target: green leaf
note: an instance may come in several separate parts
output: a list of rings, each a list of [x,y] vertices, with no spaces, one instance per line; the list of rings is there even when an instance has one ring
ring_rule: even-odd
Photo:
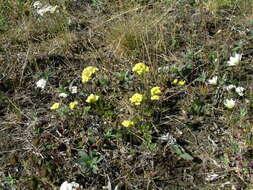
[[[83,147],[84,146],[84,142],[83,141],[79,141],[81,142],[78,142],[78,147]]]
[[[190,154],[186,153],[184,153],[180,155],[180,157],[186,160],[193,160],[193,158]]]
[[[96,139],[92,137],[88,137],[88,141],[92,143],[93,145],[96,141]]]
[[[105,75],[99,78],[99,82],[101,85],[105,85],[109,84],[109,80],[107,76]]]
[[[83,151],[79,151],[78,153],[81,158],[81,160],[88,160],[89,159],[89,155],[85,152]]]
[[[106,131],[104,137],[107,138],[116,137],[117,133],[117,131],[109,129],[109,130]]]
[[[154,110],[150,109],[145,109],[143,113],[145,114],[143,115],[150,116],[148,117],[152,116],[153,112],[154,114]]]
[[[91,107],[92,106],[85,106],[84,109],[84,113],[88,113],[90,111]]]
[[[173,146],[174,152],[180,155],[182,154],[182,153],[181,149],[177,146]]]
[[[104,5],[104,3],[98,0],[92,0],[92,6],[97,7],[105,6]]]

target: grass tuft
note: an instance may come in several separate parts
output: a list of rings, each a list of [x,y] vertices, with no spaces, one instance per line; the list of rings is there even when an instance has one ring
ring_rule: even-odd
[[[41,1],[42,6],[58,6],[55,11],[40,14],[33,5],[34,0],[26,0],[10,1],[0,0],[0,183],[0,189],[42,189],[59,189],[61,185],[79,186],[76,189],[181,189],[252,189],[253,143],[252,117],[253,105],[252,73],[253,5],[251,0],[192,0],[188,1],[182,0],[119,0],[115,1],[97,0],[87,0]]]

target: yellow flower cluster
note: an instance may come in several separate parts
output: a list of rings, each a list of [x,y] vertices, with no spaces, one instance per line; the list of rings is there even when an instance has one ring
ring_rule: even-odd
[[[51,110],[55,110],[59,109],[60,105],[60,103],[54,103],[50,108]]]
[[[151,95],[151,100],[155,101],[153,100],[159,100],[160,98],[161,97],[157,95],[153,95],[152,97]]]
[[[79,102],[76,101],[72,102],[69,104],[70,109],[72,110],[77,107],[78,103]]]
[[[82,82],[85,83],[89,81],[90,80],[91,80],[92,75],[99,70],[98,68],[91,66],[89,66],[85,68],[82,72]]]
[[[140,105],[144,98],[144,95],[137,93],[135,94],[129,99],[131,103],[132,103],[136,105]]]
[[[160,87],[156,86],[157,87],[153,87],[151,90],[151,100],[159,100],[160,98],[161,97],[157,95],[161,94],[161,92]]]
[[[86,100],[87,103],[95,103],[97,100],[98,102],[99,96],[92,94],[90,94]]]
[[[174,79],[172,83],[177,84],[180,86],[184,86],[186,83],[186,81],[185,80],[181,80],[179,81],[178,79]]]
[[[134,126],[134,122],[130,120],[124,120],[121,124],[125,127],[127,128],[130,127]]]
[[[133,72],[135,72],[140,75],[144,75],[146,71],[147,73],[149,71],[149,67],[147,66],[143,63],[137,63],[132,69]]]
[[[151,90],[151,96],[155,95],[159,95],[161,92],[160,87],[156,86],[157,87],[153,87]]]

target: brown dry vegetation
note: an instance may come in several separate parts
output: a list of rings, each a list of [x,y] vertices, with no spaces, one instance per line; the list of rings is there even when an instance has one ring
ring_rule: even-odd
[[[253,167],[253,121],[252,117],[253,95],[253,4],[251,0],[209,0],[205,1],[195,0],[117,0],[113,1],[95,0],[69,0],[41,1],[45,4],[58,5],[59,12],[38,16],[32,5],[34,1],[23,0],[9,1],[0,0],[0,172],[0,189],[57,189],[65,181],[75,181],[83,186],[83,189],[126,189],[130,190],[145,189],[181,190],[186,189],[200,190],[225,189],[253,189],[252,175]],[[88,66],[96,66],[100,70],[88,84],[81,83],[81,71]],[[132,72],[132,67],[139,62],[144,62],[150,70],[145,77],[141,77]],[[147,98],[141,106],[132,106],[128,99],[136,92],[145,94]],[[243,57],[239,66],[227,68],[227,60],[236,53],[242,53]],[[150,89],[155,86],[160,86],[162,90],[161,100],[155,102],[150,100]],[[243,97],[238,96],[235,91],[228,92],[223,88],[230,84],[246,88]],[[100,100],[91,106],[84,101],[90,93],[100,95]],[[231,111],[223,105],[226,98],[236,99],[236,105]],[[120,123],[127,119],[133,119],[137,125],[131,128],[124,128]],[[36,82],[42,78],[47,78],[47,84],[44,90],[36,88]],[[80,162],[80,152],[93,153],[86,161]],[[49,110],[54,102],[61,102],[62,108],[58,111]],[[218,86],[213,86],[206,82],[214,76],[218,76]],[[175,78],[187,81],[185,86],[179,86],[172,83]],[[78,109],[70,110],[68,106],[71,101],[78,101]],[[78,86],[78,94],[71,94],[68,86]],[[172,139],[161,142],[160,137],[167,134]],[[67,98],[58,98],[61,91],[69,94]],[[102,159],[94,164],[97,158]]]

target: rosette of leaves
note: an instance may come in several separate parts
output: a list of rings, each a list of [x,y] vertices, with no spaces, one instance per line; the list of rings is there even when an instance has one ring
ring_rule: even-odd
[[[84,173],[88,172],[96,174],[98,170],[98,166],[99,162],[103,159],[100,155],[95,152],[88,152],[88,153],[83,151],[79,151],[78,154],[80,158],[78,159],[78,163],[82,166],[81,169],[82,172]]]

